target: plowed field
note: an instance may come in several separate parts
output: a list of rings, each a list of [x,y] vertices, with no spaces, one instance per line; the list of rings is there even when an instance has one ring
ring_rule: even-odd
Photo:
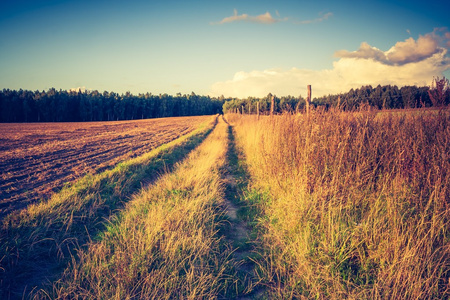
[[[49,197],[53,192],[59,190],[66,182],[71,182],[85,174],[98,172],[109,168],[122,161],[140,155],[190,132],[211,117],[206,115],[197,117],[186,117],[110,122],[70,123],[36,123],[14,124],[0,124],[0,218],[12,211]]]

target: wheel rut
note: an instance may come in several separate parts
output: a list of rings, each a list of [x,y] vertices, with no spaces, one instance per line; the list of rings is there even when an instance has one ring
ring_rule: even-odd
[[[256,235],[246,219],[243,210],[245,203],[242,199],[248,184],[248,176],[244,168],[240,166],[237,151],[235,147],[234,137],[232,128],[228,123],[228,129],[229,143],[227,157],[227,165],[223,172],[223,179],[225,183],[225,193],[224,202],[225,210],[226,226],[224,233],[226,241],[230,244],[233,249],[233,258],[237,263],[237,271],[242,281],[243,289],[240,291],[235,299],[245,300],[246,299],[263,299],[264,289],[259,278],[257,271],[257,264],[254,258],[258,257]]]

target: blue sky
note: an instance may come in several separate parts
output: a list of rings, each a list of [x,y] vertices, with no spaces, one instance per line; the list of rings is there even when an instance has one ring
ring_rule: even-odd
[[[306,95],[306,84],[312,84],[314,96],[347,91],[365,84],[429,85],[434,75],[450,77],[450,64],[448,50],[450,46],[450,19],[448,15],[450,4],[412,1],[379,1],[367,3],[360,1],[145,1],[25,1],[19,0],[0,3],[0,88],[38,90],[45,90],[52,87],[65,90],[82,87],[91,90],[140,93],[192,93],[215,96],[263,96],[271,92],[277,95]]]

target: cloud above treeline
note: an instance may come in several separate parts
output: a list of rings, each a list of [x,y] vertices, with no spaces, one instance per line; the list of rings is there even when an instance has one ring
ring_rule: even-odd
[[[291,21],[294,24],[307,24],[321,22],[326,20],[332,16],[333,14],[330,12],[323,14],[319,14],[318,18],[311,20],[297,20],[290,18],[286,17],[281,19],[279,12],[275,11],[278,18],[274,18],[269,12],[260,15],[254,16],[249,15],[245,13],[239,15],[237,10],[235,8],[233,15],[225,18],[218,22],[211,22],[212,25],[216,25],[243,21],[245,22],[265,24],[271,24],[281,22]]]
[[[398,42],[386,52],[380,50],[371,46],[365,42],[363,42],[358,50],[351,52],[344,50],[337,51],[335,54],[336,57],[345,58],[351,58],[372,59],[381,63],[389,65],[402,65],[421,61],[439,52],[444,50],[444,48],[439,47],[438,40],[431,34],[427,34],[424,36],[420,36],[416,41],[411,37],[404,41]]]
[[[299,95],[306,96],[306,86],[311,84],[313,88],[313,97],[346,92],[352,88],[358,88],[364,85],[386,85],[390,84],[399,86],[410,85],[425,86],[431,83],[433,76],[443,76],[443,72],[450,69],[450,59],[447,52],[450,47],[450,34],[446,29],[440,28],[415,40],[411,38],[398,42],[387,51],[383,51],[366,43],[362,43],[359,49],[355,51],[339,50],[334,55],[340,59],[335,61],[331,69],[317,70],[302,69],[294,67],[290,69],[278,69],[256,70],[249,72],[238,71],[231,80],[214,83],[211,88],[211,94],[245,98],[249,96],[262,97],[270,93],[280,96],[291,95],[297,96]]]

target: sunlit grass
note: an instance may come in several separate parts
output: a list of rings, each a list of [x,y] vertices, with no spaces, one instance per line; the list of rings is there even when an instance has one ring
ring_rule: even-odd
[[[3,289],[10,278],[22,280],[34,272],[26,269],[58,267],[50,273],[63,276],[47,278],[54,283],[41,290],[25,291],[23,295],[37,298],[125,299],[232,298],[251,289],[267,292],[269,298],[353,299],[441,299],[450,297],[450,117],[446,111],[408,113],[312,111],[308,114],[262,117],[227,115],[227,120],[233,125],[238,151],[226,159],[231,135],[222,119],[203,142],[213,123],[185,138],[146,156],[119,165],[114,169],[95,176],[88,176],[64,190],[48,202],[30,207],[5,219],[0,238],[0,269]],[[253,228],[251,236],[258,246],[248,259],[255,261],[258,286],[246,287],[232,254],[232,241],[226,241],[224,206],[224,171],[229,163],[247,169],[236,184],[246,186],[243,190],[227,197],[242,206],[237,214]],[[203,141],[188,157],[163,174],[164,164],[169,158],[175,160],[178,145],[192,142],[191,148]],[[155,165],[161,177],[149,187],[146,178],[155,172]],[[57,262],[72,259],[72,263],[52,266],[48,259],[52,254]]]
[[[54,285],[53,290],[39,295],[43,298],[46,294],[51,298],[114,299],[208,299],[232,295],[237,282],[233,274],[234,263],[231,257],[231,251],[217,234],[224,211],[222,207],[223,187],[220,170],[224,165],[227,146],[227,126],[221,120],[216,128],[200,146],[189,155],[187,159],[178,165],[174,172],[165,174],[153,185],[139,193],[126,207],[123,212],[113,219],[98,241],[91,243],[86,250],[79,252],[79,260],[66,270],[62,279]]]
[[[251,116],[226,115],[234,126],[238,144],[245,154],[254,189],[270,195],[258,202],[260,226],[265,228],[263,260],[261,264],[261,275],[271,288],[272,297],[286,298],[301,297],[324,299],[408,299],[445,298],[450,295],[450,205],[450,117],[444,112],[401,114],[393,114],[370,112],[313,111],[308,115],[286,115],[258,120]]]

